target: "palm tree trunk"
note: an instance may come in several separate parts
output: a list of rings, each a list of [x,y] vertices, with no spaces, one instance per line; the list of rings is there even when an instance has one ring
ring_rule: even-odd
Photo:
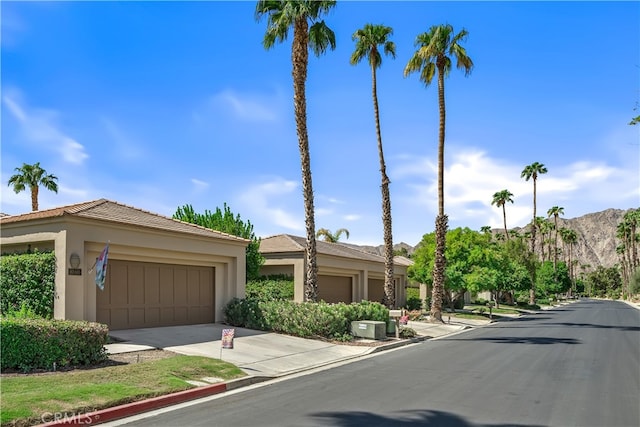
[[[503,214],[503,219],[505,235],[507,241],[511,240],[510,239],[507,228],[506,217],[506,212],[505,203],[502,204]]]
[[[393,245],[392,230],[391,207],[389,188],[389,179],[386,173],[386,167],[384,157],[379,116],[379,110],[377,94],[377,83],[375,67],[372,64],[372,92],[377,139],[380,165],[381,179],[382,213],[384,240],[385,275],[384,282],[384,299],[383,304],[389,308],[394,308],[396,303],[395,298],[395,288],[393,278],[394,271],[393,260]]]
[[[558,232],[557,215],[554,216],[555,228],[554,251],[554,272],[558,271],[557,270],[558,247]]]
[[[292,45],[292,55],[294,91],[294,109],[301,161],[302,183],[304,202],[306,234],[306,262],[305,301],[317,301],[317,273],[315,227],[314,212],[314,196],[312,184],[311,167],[306,117],[306,85],[308,58],[308,23],[305,17],[296,19],[294,26],[294,39]]]
[[[39,190],[39,186],[36,184],[30,187],[31,193],[32,212],[33,211],[38,211],[39,209],[38,200]]]
[[[435,256],[433,274],[433,284],[431,312],[431,320],[442,322],[442,300],[445,284],[445,278],[446,260],[445,256],[448,219],[444,212],[444,155],[445,133],[445,123],[446,117],[444,87],[444,65],[443,61],[439,59],[437,64],[438,72],[438,94],[440,121],[439,126],[438,163],[438,215],[435,222],[436,244]]]

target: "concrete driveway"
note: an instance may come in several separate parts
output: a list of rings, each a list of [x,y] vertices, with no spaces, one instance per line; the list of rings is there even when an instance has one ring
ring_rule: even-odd
[[[109,335],[120,342],[106,345],[107,353],[118,353],[151,349],[162,349],[185,355],[195,355],[221,359],[237,366],[249,375],[276,377],[364,355],[372,352],[375,347],[344,345],[268,332],[240,328],[216,323],[208,324],[122,330],[111,331]],[[222,349],[222,329],[234,329],[235,335],[232,349]]]

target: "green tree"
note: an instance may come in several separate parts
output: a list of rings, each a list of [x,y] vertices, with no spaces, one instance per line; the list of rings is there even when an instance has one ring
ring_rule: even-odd
[[[342,234],[345,234],[347,239],[349,238],[349,230],[342,228],[338,229],[334,235],[330,230],[325,228],[321,228],[316,232],[316,237],[321,238],[321,236],[325,242],[335,243],[339,241]]]
[[[387,175],[382,142],[377,91],[377,85],[376,70],[382,65],[382,58],[381,51],[395,58],[395,44],[389,38],[393,32],[392,28],[381,25],[366,24],[363,28],[356,31],[352,37],[356,44],[355,49],[350,58],[350,63],[355,66],[366,57],[371,68],[372,78],[372,93],[374,113],[381,178],[382,214],[384,245],[385,271],[384,288],[385,292],[383,304],[392,309],[395,305],[395,295],[393,255],[393,247],[391,205],[389,190],[389,179]]]
[[[506,220],[506,213],[505,204],[508,202],[514,203],[512,198],[513,194],[506,189],[505,189],[498,192],[494,193],[492,202],[491,203],[493,206],[494,204],[498,207],[502,207],[503,214],[504,228],[505,235],[507,240],[509,240],[509,234],[507,229]]]
[[[564,215],[564,208],[562,207],[554,206],[547,211],[548,217],[554,216],[554,228],[555,232],[554,247],[554,269],[557,265],[558,249],[558,219],[559,215]]]
[[[554,267],[554,264],[546,260],[545,262],[541,263],[536,274],[536,278],[537,292],[548,297],[557,294],[567,292],[571,287],[571,282],[566,264],[563,262],[557,263]]]
[[[47,174],[45,170],[40,167],[40,163],[38,162],[32,165],[25,163],[19,168],[14,168],[17,173],[9,178],[8,185],[13,187],[14,192],[17,193],[24,191],[29,188],[31,195],[32,211],[37,211],[39,208],[38,203],[39,187],[42,186],[47,189],[56,193],[58,192],[57,177],[51,174]]]
[[[309,49],[317,56],[325,53],[328,48],[335,49],[335,33],[319,18],[335,6],[336,1],[292,0],[259,0],[256,6],[255,15],[258,20],[267,15],[267,27],[263,41],[264,48],[270,49],[278,42],[284,41],[287,37],[290,28],[293,28],[292,57],[292,71],[294,91],[294,108],[301,164],[302,184],[304,203],[306,235],[306,256],[305,301],[317,301],[317,270],[314,207],[314,196],[312,184],[311,166],[307,125],[306,98],[306,85]]]
[[[444,211],[444,159],[446,114],[445,101],[444,78],[449,75],[452,65],[452,58],[456,58],[456,67],[464,71],[465,77],[469,75],[473,67],[473,62],[461,44],[468,37],[468,32],[464,29],[455,35],[452,25],[433,25],[429,31],[418,35],[415,44],[418,48],[408,62],[404,70],[405,77],[416,71],[420,71],[420,80],[429,87],[437,71],[439,115],[438,164],[438,215],[435,222],[435,227],[437,238],[436,253],[433,272],[434,276],[431,305],[431,319],[442,322],[442,300],[444,288],[446,261],[445,256],[448,219]]]
[[[617,267],[610,267],[606,268],[602,266],[598,266],[596,269],[588,274],[585,279],[585,286],[590,296],[599,297],[617,297],[620,291],[622,284],[622,279]]]
[[[260,239],[255,236],[251,222],[242,220],[239,214],[234,215],[225,202],[222,210],[218,206],[214,212],[207,210],[202,214],[196,213],[191,205],[186,205],[179,207],[173,217],[174,219],[198,225],[208,229],[214,230],[229,234],[251,240],[246,249],[246,272],[247,280],[253,280],[260,277],[260,269],[265,260],[259,252],[260,243]]]

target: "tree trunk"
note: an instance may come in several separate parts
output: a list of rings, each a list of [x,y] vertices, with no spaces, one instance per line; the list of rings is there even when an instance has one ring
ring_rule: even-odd
[[[37,184],[30,187],[31,193],[32,211],[38,211],[39,207],[38,202],[39,187]]]
[[[503,219],[505,235],[507,241],[511,240],[510,239],[510,237],[508,233],[506,219],[506,207],[505,209],[506,200],[502,205],[503,215]]]
[[[294,39],[292,45],[292,55],[294,91],[294,108],[301,161],[302,186],[304,201],[306,236],[306,265],[305,272],[306,276],[305,285],[305,301],[315,302],[317,298],[317,273],[315,227],[314,210],[314,196],[312,184],[311,167],[306,117],[306,86],[308,58],[308,23],[305,17],[296,19],[294,26]]]
[[[445,256],[446,240],[446,234],[448,223],[448,219],[444,212],[444,161],[445,127],[446,116],[445,105],[444,82],[444,59],[437,59],[438,77],[438,95],[440,120],[439,127],[438,162],[438,215],[435,222],[436,244],[433,274],[433,292],[431,310],[431,320],[442,322],[442,300],[445,283],[445,278],[446,260]]]
[[[391,206],[389,190],[389,179],[386,173],[386,167],[384,157],[381,133],[377,92],[377,83],[375,67],[372,64],[372,92],[379,158],[380,165],[381,179],[382,212],[382,216],[384,239],[384,254],[385,262],[384,285],[384,297],[383,304],[390,309],[394,308],[396,304],[395,297],[393,254],[392,222],[391,215]]]

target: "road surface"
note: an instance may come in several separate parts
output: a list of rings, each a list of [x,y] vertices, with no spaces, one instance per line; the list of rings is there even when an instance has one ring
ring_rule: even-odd
[[[592,300],[583,301],[514,320],[501,322],[456,335],[412,345],[323,371],[266,384],[240,392],[218,396],[201,403],[180,407],[135,420],[129,419],[122,425],[137,426],[432,426],[461,427],[518,426],[559,426],[640,427],[640,311],[620,302]]]

